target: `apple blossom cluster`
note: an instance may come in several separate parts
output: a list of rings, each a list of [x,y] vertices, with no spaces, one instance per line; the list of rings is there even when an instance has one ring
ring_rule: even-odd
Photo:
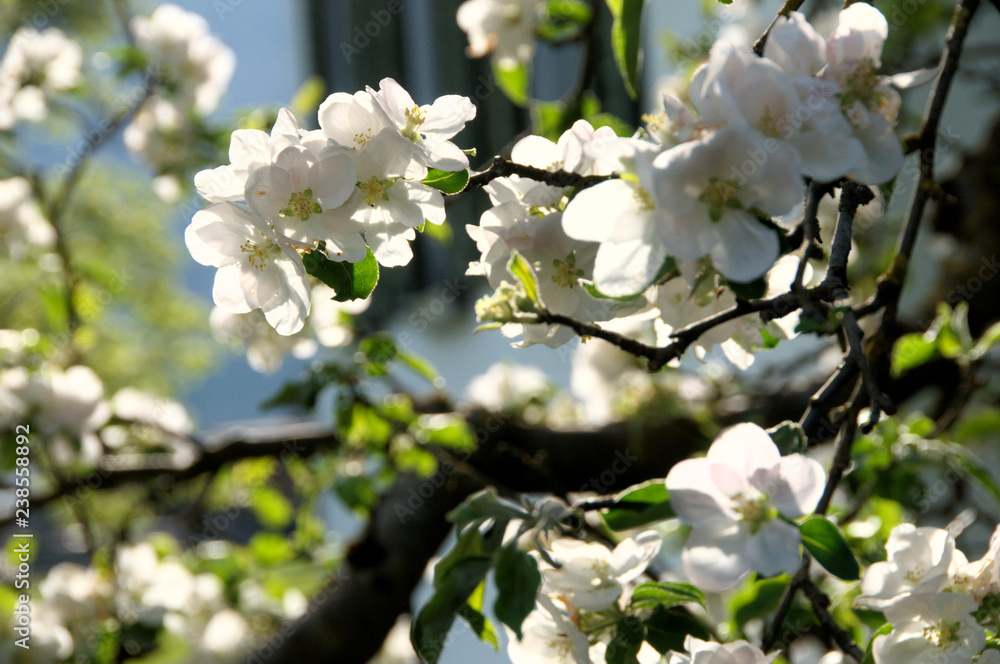
[[[194,157],[191,136],[196,130],[191,116],[203,117],[216,110],[235,69],[235,54],[210,32],[207,21],[201,16],[173,4],[166,3],[158,6],[148,17],[134,17],[129,24],[136,46],[142,53],[158,87],[157,92],[146,99],[124,131],[123,139],[128,149],[152,166],[160,174],[154,182],[155,191],[166,200],[176,199],[180,185],[175,178]],[[146,81],[144,85],[154,85],[154,81]]]
[[[681,461],[669,471],[665,484],[671,498],[671,505],[679,517],[693,526],[681,556],[684,573],[692,584],[706,591],[719,592],[733,588],[753,571],[768,576],[794,571],[800,561],[798,529],[787,521],[804,516],[814,509],[824,491],[826,476],[820,462],[800,454],[782,456],[767,432],[752,423],[743,423],[724,429],[710,446],[706,457]]]
[[[559,538],[550,543],[544,555],[534,551],[542,577],[535,608],[523,621],[521,640],[511,631],[508,654],[514,664],[533,662],[574,662],[581,664],[604,661],[608,635],[606,630],[588,628],[586,619],[580,612],[597,613],[626,603],[624,593],[627,586],[642,574],[660,549],[660,536],[651,530],[623,540],[612,551],[598,542],[585,542],[571,538]],[[645,642],[637,656],[642,664],[659,662],[660,655]]]
[[[693,110],[668,94],[661,114],[647,117],[646,134],[624,139],[580,121],[554,145],[536,136],[521,140],[511,159],[550,170],[617,176],[578,191],[502,177],[486,187],[494,205],[469,232],[483,255],[468,272],[487,276],[492,286],[500,289],[511,252],[516,249],[535,270],[541,303],[551,312],[594,323],[649,310],[658,321],[658,343],[668,344],[672,332],[734,305],[735,293],[726,286],[763,283],[761,295],[785,292],[795,278],[798,260],[781,260],[781,234],[777,221],[801,204],[806,179],[825,182],[849,177],[867,184],[881,184],[895,175],[902,163],[902,146],[893,129],[900,96],[877,71],[887,30],[887,20],[871,5],[857,3],[839,14],[839,25],[824,41],[798,12],[778,19],[761,58],[746,47],[719,41],[713,47],[708,61],[694,73],[689,90]],[[734,320],[695,342],[699,354],[718,343],[740,369],[753,362],[752,349],[764,346],[762,331],[774,339],[794,337],[797,316],[767,324]],[[482,304],[481,319],[506,323],[502,329],[506,336],[524,335],[520,346],[541,342],[556,347],[571,337],[569,329],[517,322],[517,314],[506,318],[503,310],[514,291]]]
[[[861,580],[861,595],[856,598],[855,605],[882,611],[893,629],[890,633],[876,636],[871,650],[877,664],[894,664],[906,662],[969,662],[982,653],[977,662],[1000,661],[1000,652],[993,649],[985,650],[987,635],[976,614],[986,600],[1000,593],[1000,526],[994,531],[987,553],[979,560],[970,562],[956,546],[954,535],[947,530],[904,523],[893,529],[886,544],[887,560],[869,566]]]
[[[56,244],[56,231],[45,217],[37,200],[33,196],[30,182],[22,177],[16,177],[0,181],[0,243],[8,249],[12,256],[22,256],[32,247],[43,249],[50,249]]]
[[[213,294],[216,305],[229,314],[247,314],[258,309],[279,335],[288,336],[300,331],[311,308],[311,286],[301,254],[321,251],[328,261],[360,263],[370,254],[383,266],[403,266],[413,258],[409,242],[415,238],[415,229],[426,222],[441,224],[445,218],[442,193],[422,183],[430,168],[453,172],[468,168],[468,158],[450,139],[475,117],[475,108],[467,98],[452,95],[439,98],[433,104],[420,106],[393,79],[382,79],[379,90],[332,94],[319,106],[319,130],[302,130],[291,113],[282,108],[270,133],[256,130],[235,130],[230,145],[230,164],[196,174],[195,185],[210,206],[196,213],[185,235],[187,247],[197,262],[218,268]]]
[[[15,31],[11,37],[0,65],[0,131],[10,131],[19,121],[38,122],[47,118],[52,95],[73,89],[80,83],[83,54],[81,47],[57,28],[51,27],[40,32],[32,27],[24,26]]]

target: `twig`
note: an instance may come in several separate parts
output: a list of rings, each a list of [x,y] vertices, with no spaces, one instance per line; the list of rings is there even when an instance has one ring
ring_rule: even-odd
[[[471,176],[463,192],[484,186],[496,178],[515,175],[553,186],[562,187],[572,186],[578,189],[584,189],[612,178],[614,176],[600,175],[586,176],[562,170],[556,171],[549,171],[536,167],[519,164],[497,154],[486,169]]]
[[[829,414],[832,409],[844,401],[837,398],[852,385],[857,376],[858,366],[852,361],[845,359],[830,378],[810,400],[809,406],[800,421],[808,446],[819,444],[829,438],[819,438],[822,428],[830,436],[835,435],[839,430],[839,425],[834,425],[829,418]]]
[[[857,662],[862,662],[864,658],[864,653],[845,630],[841,627],[829,612],[830,599],[807,577],[801,582],[801,587],[805,595],[809,599],[815,614],[821,623],[841,650],[852,657]]]
[[[808,553],[803,553],[801,564],[786,588],[775,614],[762,639],[761,648],[765,653],[771,649],[777,640],[778,635],[786,617],[791,608],[795,595],[802,584],[807,579],[811,559]]]
[[[857,421],[859,412],[867,402],[867,396],[864,390],[858,385],[843,421],[843,425],[834,455],[834,459],[829,472],[824,492],[817,504],[814,513],[818,515],[825,515],[828,510],[833,494],[851,463],[851,452],[858,426]]]

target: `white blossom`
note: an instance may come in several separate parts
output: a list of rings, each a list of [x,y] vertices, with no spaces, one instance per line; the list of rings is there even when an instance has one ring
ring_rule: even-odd
[[[933,594],[914,594],[884,609],[886,619],[894,626],[891,633],[875,637],[872,650],[876,664],[966,664],[985,647],[985,631],[971,614],[978,607],[972,597],[962,594],[945,592]]]
[[[760,649],[743,640],[732,641],[728,643],[706,642],[689,635],[685,639],[684,647],[688,654],[672,652],[668,655],[667,664],[769,664],[777,658],[780,652],[765,655]]]
[[[381,81],[377,92],[368,87],[368,92],[373,96],[380,107],[399,130],[401,135],[415,145],[417,158],[427,166],[446,171],[457,171],[469,167],[468,157],[450,139],[463,129],[466,123],[475,118],[476,108],[467,97],[456,95],[446,95],[435,100],[433,104],[418,106],[406,91],[393,78],[386,78]]]
[[[959,567],[955,581],[957,586],[968,589],[974,599],[979,602],[991,595],[1000,594],[1000,526],[996,527],[991,537],[988,550],[980,559]]]
[[[185,233],[185,242],[193,258],[201,264],[218,267],[212,296],[219,307],[231,313],[247,313],[260,308],[269,324],[280,334],[289,335],[302,329],[310,306],[309,282],[301,258],[288,239],[275,234],[274,230],[244,207],[230,202],[223,202],[211,205],[195,214]]]
[[[652,531],[645,531],[635,536],[623,539],[612,551],[601,543],[585,542],[572,538],[559,538],[549,545],[551,559],[561,566],[555,567],[543,562],[541,568],[544,584],[543,589],[547,589],[564,598],[577,608],[589,611],[601,611],[614,604],[622,593],[624,585],[639,577],[659,551],[661,542],[659,534]]]
[[[56,242],[56,232],[54,228],[44,216],[37,200],[32,195],[30,182],[21,177],[17,177],[0,181],[0,243],[7,245],[13,255],[22,255],[30,246],[46,249],[53,247]]]
[[[298,359],[306,359],[312,357],[317,351],[316,343],[305,329],[290,335],[281,335],[270,325],[260,310],[239,314],[230,313],[218,307],[213,307],[209,317],[209,324],[216,341],[242,347],[246,355],[249,366],[258,373],[271,374],[280,369],[286,354],[290,353]]]
[[[666,486],[671,496],[671,505],[682,520],[693,526],[682,554],[683,570],[693,584],[707,591],[717,592],[733,588],[752,570],[768,576],[791,571],[799,564],[799,533],[796,527],[780,519],[779,515],[792,519],[805,515],[816,505],[824,489],[825,474],[819,462],[799,454],[782,457],[768,434],[756,424],[744,423],[727,428],[713,441],[706,458],[688,459],[675,465],[667,475]]]
[[[309,322],[318,342],[325,347],[332,348],[344,346],[351,342],[354,337],[352,318],[365,312],[371,304],[371,297],[361,300],[353,300],[345,302],[334,301],[335,292],[324,284],[320,283],[312,287],[312,307]]]
[[[494,412],[509,412],[522,407],[536,399],[543,399],[551,393],[553,389],[545,373],[536,367],[519,365],[507,362],[499,362],[490,366],[487,371],[475,377],[470,381],[466,391],[468,401],[478,406]]]
[[[956,548],[954,538],[947,530],[933,527],[918,527],[908,522],[894,527],[886,544],[887,560],[869,565],[861,581],[861,594],[855,601],[856,605],[882,610],[914,594],[934,594],[951,585],[955,579],[955,575],[966,563],[966,557]]]

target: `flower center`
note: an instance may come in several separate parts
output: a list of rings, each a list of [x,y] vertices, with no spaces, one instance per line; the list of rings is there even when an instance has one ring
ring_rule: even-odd
[[[760,528],[764,523],[773,519],[777,515],[776,510],[768,505],[767,496],[763,495],[753,499],[748,498],[738,493],[733,499],[733,504],[734,510],[739,516],[741,522],[749,524],[751,534],[756,534]]]
[[[297,217],[302,221],[306,221],[310,218],[311,214],[320,214],[323,210],[319,203],[312,200],[313,191],[308,188],[300,192],[295,192],[291,194],[287,206],[283,209],[279,211],[279,214],[286,217]]]
[[[865,109],[877,113],[883,106],[885,102],[884,94],[878,89],[880,77],[876,75],[875,63],[869,59],[865,59],[858,64],[856,68],[844,77],[842,84],[843,88],[839,95],[842,110],[850,119],[852,107],[859,103]],[[857,115],[857,107],[853,114]]]
[[[782,129],[783,122],[773,116],[770,107],[766,105],[763,116],[761,116],[759,128],[764,135],[771,138],[780,138],[783,132]]]
[[[959,632],[961,628],[961,623],[956,621],[951,623],[941,619],[938,623],[925,627],[923,631],[923,636],[927,643],[939,651],[951,650],[953,646],[959,642]]]
[[[366,131],[354,134],[354,141],[359,148],[364,147],[367,142],[372,139],[374,134],[370,128]]]
[[[576,267],[576,261],[575,252],[570,251],[565,260],[553,259],[553,266],[556,270],[552,277],[552,281],[562,288],[568,288],[572,289],[577,283],[579,278],[584,275],[584,271]]]
[[[645,188],[638,184],[633,191],[634,198],[642,211],[649,211],[655,208],[655,202],[649,192]]]
[[[709,180],[708,185],[699,197],[699,200],[708,206],[709,216],[713,222],[718,222],[727,209],[743,209],[743,204],[737,197],[739,187],[735,180],[727,180],[713,176]]]
[[[393,183],[389,180],[380,180],[375,176],[371,176],[368,180],[360,182],[356,185],[360,190],[363,201],[370,206],[374,206],[381,201],[388,201],[388,196],[387,191]]]
[[[241,252],[247,254],[247,261],[252,268],[262,272],[266,266],[268,257],[281,249],[261,232],[262,242],[258,243],[251,239],[247,239],[240,247]]]
[[[425,122],[425,112],[415,105],[410,108],[405,110],[406,124],[401,130],[401,135],[413,142],[418,142],[421,138],[417,130]]]

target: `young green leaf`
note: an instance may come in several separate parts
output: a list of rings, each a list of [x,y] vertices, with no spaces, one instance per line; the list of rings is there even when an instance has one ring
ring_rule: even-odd
[[[495,651],[499,651],[499,640],[495,629],[491,621],[482,613],[485,591],[485,580],[479,584],[466,603],[457,614],[464,619],[480,640],[490,645]]]
[[[494,613],[499,620],[513,630],[520,640],[522,637],[521,628],[524,620],[533,609],[541,580],[541,576],[534,558],[520,549],[515,541],[500,549],[497,555],[495,573],[498,595],[494,605]]]
[[[910,333],[900,337],[894,345],[891,354],[891,372],[893,376],[897,377],[910,370],[924,364],[937,356],[937,347],[935,339],[927,339],[923,333]]]
[[[447,194],[455,194],[463,190],[469,179],[469,173],[468,169],[452,172],[429,168],[426,176],[421,182],[428,186],[439,190]]]
[[[540,296],[538,286],[533,269],[520,253],[515,250],[512,253],[507,265],[508,272],[520,282],[524,288],[529,298],[536,304],[541,304]]]
[[[860,567],[858,562],[837,526],[825,518],[817,516],[808,519],[798,526],[803,544],[812,556],[831,574],[843,580],[856,580],[860,578]]]
[[[706,601],[704,593],[690,584],[667,582],[647,582],[636,587],[632,594],[630,605],[634,608],[651,608],[657,606],[663,606],[669,608],[680,604],[694,602],[704,606]]]
[[[344,302],[368,297],[377,284],[379,276],[379,265],[369,248],[365,259],[357,263],[330,261],[323,252],[324,243],[320,242],[319,249],[303,254],[303,262],[307,273],[317,278],[335,291],[334,301]]]
[[[796,422],[790,421],[786,421],[766,431],[783,455],[805,452],[806,447],[806,441],[804,432],[801,426]]]
[[[634,99],[637,95],[639,60],[639,50],[641,38],[641,19],[644,0],[606,0],[613,17],[611,37],[615,59],[629,95]]]
[[[511,66],[503,66],[494,62],[493,68],[494,78],[502,91],[515,105],[524,106],[528,100],[529,78],[527,64],[518,64]]]
[[[602,513],[602,517],[610,529],[617,531],[632,529],[646,524],[671,518],[675,515],[669,503],[669,495],[662,481],[652,481],[629,488],[618,494],[615,498],[615,506]]]
[[[642,644],[645,634],[645,628],[643,622],[635,616],[626,615],[617,623],[615,631],[611,641],[608,645],[605,658],[607,664],[638,664],[637,654]]]
[[[445,517],[460,528],[469,524],[491,518],[509,519],[523,519],[530,516],[527,512],[515,503],[499,496],[494,488],[489,487],[472,495]]]

